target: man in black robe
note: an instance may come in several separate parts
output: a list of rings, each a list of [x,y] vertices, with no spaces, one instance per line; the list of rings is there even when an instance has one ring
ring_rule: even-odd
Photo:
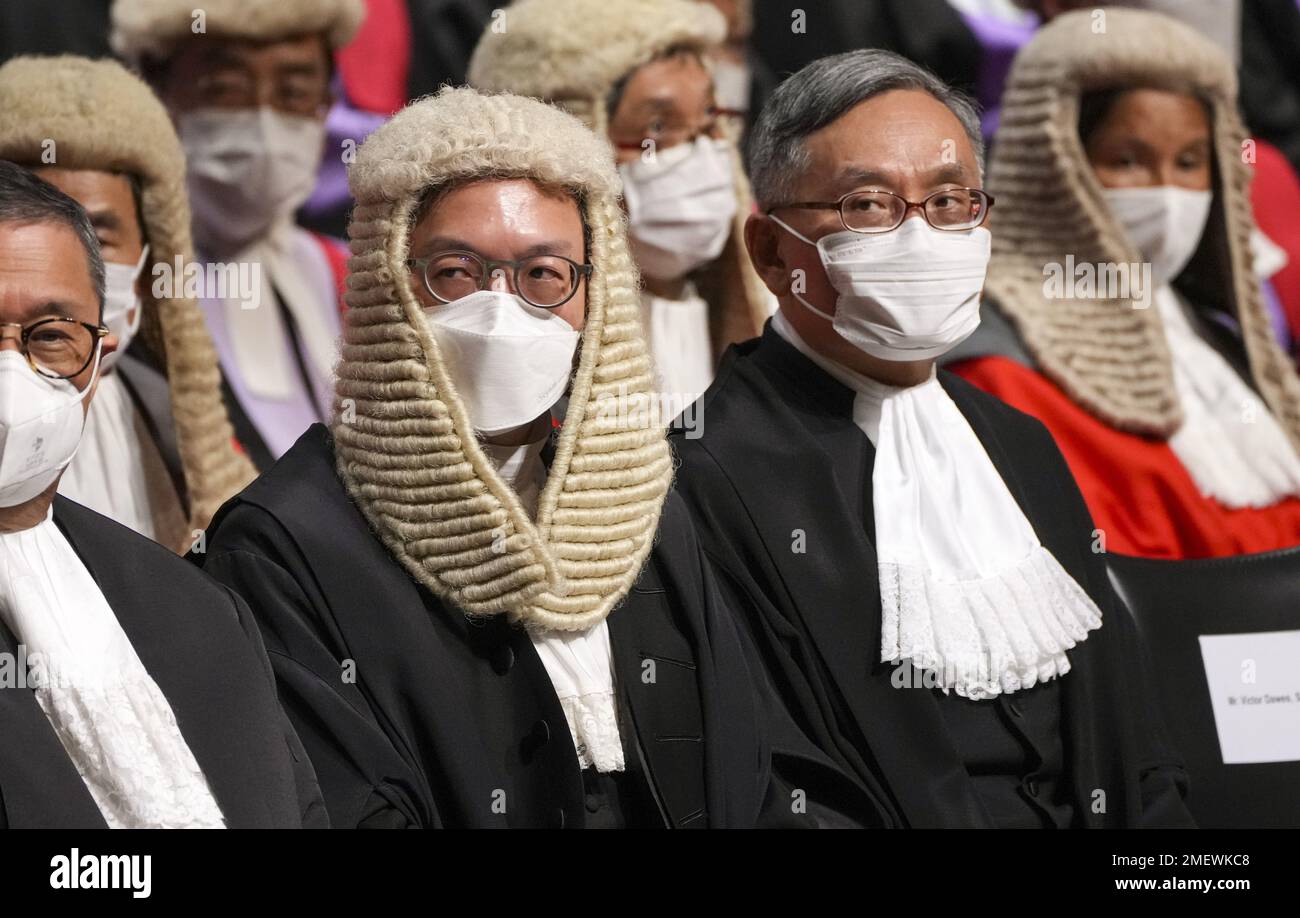
[[[352,827],[703,827],[878,822],[876,803],[850,785],[837,795],[838,811],[806,803],[808,787],[844,782],[836,767],[789,726],[766,724],[772,706],[750,671],[749,655],[704,566],[686,511],[669,490],[671,464],[664,431],[646,411],[650,378],[609,148],[570,116],[534,100],[451,88],[405,109],[363,144],[349,176],[359,206],[352,222],[353,269],[334,426],[311,428],[271,470],[217,515],[201,564],[252,604],[270,650],[284,701],[317,767],[333,825]],[[567,409],[557,428],[551,409],[567,389]]]
[[[698,422],[672,439],[681,463],[676,484],[693,513],[709,566],[760,648],[768,674],[802,731],[887,807],[887,824],[910,827],[1039,827],[1189,825],[1184,770],[1164,739],[1137,634],[1109,584],[1088,511],[1056,446],[1041,424],[934,367],[934,359],[973,331],[988,250],[978,119],[970,103],[918,66],[887,52],[867,51],[818,60],[786,81],[768,102],[751,135],[749,167],[761,213],[750,217],[745,238],[752,259],[781,306],[759,339],[732,348],[696,413]]]
[[[60,475],[76,448],[103,354],[117,343],[102,323],[104,268],[92,224],[77,202],[12,163],[0,160],[0,738],[0,827],[82,828],[187,826],[268,828],[328,825],[312,766],[276,698],[274,680],[258,631],[243,601],[165,548],[55,493]]]

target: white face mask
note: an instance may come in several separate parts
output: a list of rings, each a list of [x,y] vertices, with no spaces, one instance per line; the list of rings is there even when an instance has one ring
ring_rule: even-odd
[[[139,327],[142,316],[142,305],[136,289],[136,282],[147,259],[149,248],[147,244],[135,266],[116,263],[105,263],[105,300],[103,323],[118,340],[118,346],[115,351],[102,357],[101,370],[106,373],[113,367],[119,356],[127,350]]]
[[[568,384],[580,333],[554,312],[531,306],[514,294],[483,289],[453,302],[425,308],[424,313],[476,431],[492,436],[534,422],[558,401]]]
[[[885,361],[911,361],[933,359],[950,350],[974,332],[979,323],[980,297],[991,252],[991,234],[982,227],[960,232],[937,231],[920,218],[907,218],[899,228],[889,233],[863,234],[845,230],[824,236],[816,244],[774,216],[773,221],[804,242],[816,246],[829,281],[839,295],[834,316],[820,310],[796,293],[795,298],[813,313],[832,321],[834,331],[864,352]]]
[[[1114,215],[1143,258],[1151,264],[1153,282],[1159,287],[1178,277],[1193,256],[1204,232],[1213,198],[1213,192],[1192,190],[1173,186],[1104,189],[1104,196]]]
[[[642,274],[658,280],[678,279],[718,257],[730,234],[737,206],[728,142],[701,136],[694,142],[659,151],[651,163],[640,159],[619,166],[629,213],[629,232],[633,253]]]
[[[194,215],[196,239],[207,254],[231,254],[264,236],[277,219],[290,218],[313,192],[323,152],[325,126],[316,118],[285,114],[265,108],[234,110],[206,109],[183,114],[178,121],[178,132],[187,157],[187,182]]]
[[[37,373],[20,353],[10,350],[0,351],[0,507],[17,506],[34,498],[50,486],[71,461],[79,444],[85,420],[83,401],[92,390],[99,369],[100,345],[96,344],[95,364],[85,389],[79,392],[69,380],[49,379]]]

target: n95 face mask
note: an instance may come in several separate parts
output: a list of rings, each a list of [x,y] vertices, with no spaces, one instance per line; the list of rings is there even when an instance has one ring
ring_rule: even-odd
[[[37,373],[20,353],[10,350],[0,351],[0,507],[13,507],[33,499],[51,485],[71,461],[79,444],[85,420],[83,401],[94,387],[102,346],[97,342],[94,368],[85,389],[79,392],[69,380],[50,379]]]
[[[658,280],[677,280],[720,256],[729,236],[737,207],[729,145],[725,141],[702,137],[689,144],[683,144],[658,152],[651,163],[639,159],[619,166],[628,210],[631,247],[642,274]]]
[[[424,313],[476,431],[492,436],[533,422],[557,402],[568,385],[580,333],[556,313],[529,305],[517,295],[484,289],[452,302],[425,308]]]
[[[101,370],[106,372],[112,368],[121,354],[127,350],[139,327],[142,316],[142,302],[136,290],[137,279],[147,260],[149,248],[146,244],[136,265],[105,262],[105,299],[103,323],[118,340],[118,348],[112,353],[101,358]]]
[[[797,293],[795,297],[805,308],[830,321],[839,335],[864,352],[879,359],[902,362],[932,359],[943,355],[969,336],[979,324],[980,297],[991,252],[991,235],[984,227],[955,232],[935,230],[919,217],[906,219],[898,229],[887,233],[865,234],[847,231],[832,233],[814,243],[775,217],[770,218],[799,239],[817,248],[829,282],[838,294],[834,316],[818,309]]]
[[[1143,258],[1151,264],[1153,282],[1159,287],[1175,279],[1182,271],[1195,253],[1205,229],[1213,199],[1212,191],[1191,190],[1174,186],[1104,189],[1104,196],[1115,217]]]

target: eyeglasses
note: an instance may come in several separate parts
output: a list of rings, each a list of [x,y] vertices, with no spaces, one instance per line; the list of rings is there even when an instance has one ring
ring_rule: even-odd
[[[487,260],[474,253],[461,251],[447,251],[433,254],[426,258],[406,260],[408,268],[420,271],[426,290],[441,303],[448,303],[486,288],[499,269],[509,269],[514,291],[532,306],[549,309],[560,307],[574,296],[582,279],[592,276],[592,264],[579,264],[565,257],[556,255],[537,255],[517,261]]]
[[[862,191],[850,192],[834,202],[808,202],[785,204],[769,209],[768,213],[784,208],[836,209],[843,225],[849,231],[867,234],[889,233],[901,226],[911,209],[919,207],[926,222],[934,229],[953,232],[973,229],[983,224],[994,201],[992,196],[979,189],[955,188],[935,192],[920,202],[913,202],[888,191]]]
[[[89,366],[95,355],[100,340],[110,333],[106,327],[83,322],[67,317],[52,317],[25,326],[15,323],[0,323],[0,328],[18,328],[21,352],[35,371],[46,378],[65,379],[77,376]]]
[[[639,137],[623,136],[611,137],[611,141],[618,150],[643,150],[647,141],[651,141],[654,147],[661,151],[683,144],[692,143],[702,136],[717,138],[722,137],[720,120],[727,112],[713,106],[702,121],[689,124],[679,119],[667,118],[656,119],[645,126]]]

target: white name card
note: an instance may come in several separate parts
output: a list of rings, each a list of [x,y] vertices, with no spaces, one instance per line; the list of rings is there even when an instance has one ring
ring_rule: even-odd
[[[1225,764],[1239,764],[1300,761],[1300,630],[1235,634],[1201,635],[1199,639],[1211,697],[1222,758]]]

